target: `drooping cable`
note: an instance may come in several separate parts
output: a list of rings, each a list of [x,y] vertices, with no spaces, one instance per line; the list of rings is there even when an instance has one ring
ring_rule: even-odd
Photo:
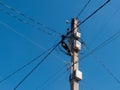
[[[41,65],[46,59],[56,48],[61,42],[61,41],[57,43],[54,47],[55,48],[53,48],[49,51],[47,55],[45,55],[45,57],[34,67],[32,69],[20,82],[15,86],[13,90],[16,90],[28,77]]]
[[[88,1],[81,10],[78,14],[76,18],[80,17],[80,16],[84,11],[87,7],[91,1],[92,0],[88,0]]]
[[[3,8],[0,8],[0,11],[4,12],[6,14],[16,19],[25,24],[27,24],[30,25],[31,27],[33,27],[43,32],[47,33],[48,35],[56,35],[56,36],[60,36],[62,34],[51,28],[50,28],[48,26],[44,25],[39,22],[33,19],[34,19],[17,10],[18,10],[0,1],[0,5],[1,5],[11,10],[11,11],[14,11],[16,13],[21,16],[28,19],[28,20],[30,20],[32,23],[29,22],[27,20],[25,20],[17,16],[17,15],[15,15],[12,12],[5,11]],[[45,28],[45,30],[43,30],[40,27],[42,27]],[[35,25],[35,24],[37,24]],[[36,26],[36,25],[38,25]],[[49,33],[48,33],[49,32]],[[53,34],[54,33],[54,34]]]
[[[37,60],[43,55],[48,52],[51,48],[47,50],[42,53],[38,56],[33,59],[27,63],[16,70],[15,71],[11,73],[7,76],[1,80],[0,79],[0,84],[7,80],[13,76],[17,73],[19,72],[25,68],[29,65],[36,61]]]

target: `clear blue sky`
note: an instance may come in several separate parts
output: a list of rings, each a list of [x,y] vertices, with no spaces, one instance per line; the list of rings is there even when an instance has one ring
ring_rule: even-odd
[[[50,35],[35,28],[29,25],[25,24],[21,22],[1,11],[0,12],[0,42],[1,40],[0,47],[0,80],[1,80],[8,75],[40,54],[58,42],[62,38],[59,36],[54,36],[56,34]],[[120,79],[120,54],[119,56],[120,50],[120,38],[116,38],[118,39],[111,40],[109,44],[101,48],[81,61],[79,65],[83,73],[83,79],[80,83],[80,90],[120,90],[120,84],[106,71],[104,66],[105,65],[116,78]],[[10,0],[0,0],[2,2],[31,17],[38,21],[44,25],[49,27],[65,35],[67,29],[71,25],[66,24],[66,20],[70,20],[76,16],[87,2],[89,0]],[[20,86],[17,90],[69,90],[69,71],[67,71],[67,67],[65,65],[70,62],[70,57],[61,52],[58,47],[46,60],[48,60],[39,66]],[[85,23],[78,28],[81,29],[82,37],[86,44],[87,45],[83,46],[79,58],[85,55],[104,41],[117,32],[120,31],[120,0],[110,0],[112,1],[108,4]],[[33,63],[4,82],[0,84],[0,90],[12,90],[19,82],[38,62],[42,57],[39,60]],[[88,6],[79,18],[79,20],[83,20],[102,4],[107,0],[92,0]],[[11,13],[16,16],[28,22],[33,23],[24,17],[1,5],[0,4],[0,9],[4,10]],[[42,30],[47,31],[44,27],[40,26]],[[103,65],[97,61],[102,61]]]

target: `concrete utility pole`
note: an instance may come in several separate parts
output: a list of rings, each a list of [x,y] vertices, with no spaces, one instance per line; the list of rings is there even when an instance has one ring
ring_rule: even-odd
[[[78,66],[78,61],[79,57],[78,59],[78,53],[81,48],[81,43],[77,40],[79,39],[81,35],[78,31],[78,20],[75,18],[74,17],[71,21],[71,28],[72,32],[71,32],[69,40],[69,44],[71,52],[71,65],[72,63],[71,68],[70,83],[70,87],[71,89],[69,90],[79,90],[79,81],[82,80],[82,73],[83,72],[79,71]]]

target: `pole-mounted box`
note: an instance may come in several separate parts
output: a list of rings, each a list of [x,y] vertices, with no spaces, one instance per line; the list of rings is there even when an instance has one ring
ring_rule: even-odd
[[[76,51],[77,53],[81,48],[81,44],[77,39],[74,44],[74,48]]]
[[[82,80],[82,72],[79,70],[75,70],[75,79],[79,81],[80,80]]]
[[[78,39],[81,37],[81,33],[77,32],[74,34],[74,36],[77,40]]]

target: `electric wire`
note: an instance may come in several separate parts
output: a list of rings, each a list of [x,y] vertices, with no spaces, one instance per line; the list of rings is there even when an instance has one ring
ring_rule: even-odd
[[[43,49],[44,50],[48,50],[36,42],[32,40],[32,39],[21,33],[16,30],[6,23],[5,23],[1,21],[0,20],[0,24],[6,27],[10,30],[12,31],[21,37],[28,41],[32,44],[38,47]],[[57,59],[61,59],[59,56],[53,53],[51,54],[57,58]],[[63,61],[65,61],[64,59]]]
[[[0,11],[1,11],[6,14],[12,17],[21,22],[25,24],[27,24],[34,28],[36,28],[36,29],[45,33],[47,33],[45,34],[52,36],[50,35],[55,36],[59,36],[53,33],[54,32],[49,32],[46,30],[41,29],[41,27],[38,27],[31,23],[26,21],[27,20],[22,19],[19,17],[18,17],[10,12],[7,11],[1,8],[0,7]]]
[[[93,15],[90,16],[83,21],[83,23],[92,16]],[[94,15],[98,10],[93,14]],[[80,23],[78,26],[81,25]],[[102,5],[101,9],[103,7]],[[109,1],[111,0],[107,0]],[[14,88],[14,90],[15,90],[15,89]]]
[[[42,50],[47,50],[45,48],[40,45],[36,42],[32,40],[32,39],[21,33],[16,30],[6,23],[5,23],[1,21],[0,20],[0,24],[12,31],[21,37],[28,41],[32,44],[38,47],[44,49]]]
[[[65,71],[64,70],[65,67],[63,67],[61,68],[52,75],[39,86],[43,86],[41,87],[37,87],[36,90],[40,90],[38,89],[42,90],[47,86],[45,85],[49,85],[49,83],[53,82],[54,81],[59,77],[63,75],[63,73],[67,72]],[[58,77],[58,75],[59,75],[59,76]],[[52,83],[52,84],[53,84],[54,83]]]
[[[58,47],[59,51],[63,53],[64,54],[68,54],[60,47]]]
[[[59,42],[49,51],[47,55],[44,55],[46,56],[42,59],[41,60],[36,66],[35,64],[35,68],[34,66],[31,71],[18,83],[14,88],[13,90],[16,90],[28,77],[41,65],[46,59],[56,48],[61,42],[62,41]]]
[[[75,29],[79,27],[83,24],[94,15],[106,5],[112,0],[108,0],[98,8],[91,14],[82,21],[80,21],[78,25],[77,26],[77,27],[71,29],[67,34],[68,35]]]
[[[45,85],[40,88],[36,90],[45,90],[47,84],[47,87],[55,84],[56,81],[61,79],[64,75],[65,74],[67,73],[67,69],[66,71],[60,72],[62,73],[58,75],[60,76],[56,76],[59,74],[55,74],[57,75],[53,78],[53,75],[52,78],[51,82],[48,83],[47,80],[45,83],[43,84]]]
[[[78,14],[76,18],[80,17],[80,16],[84,11],[87,7],[91,1],[92,0],[88,0],[88,1],[84,6],[82,10],[81,8],[81,10]]]
[[[13,11],[18,14],[28,19],[37,25],[39,25],[47,29],[48,30],[53,32],[57,34],[57,35],[61,35],[61,33],[53,29],[48,27],[48,26],[42,24],[38,21],[37,21],[31,17],[27,15],[16,9],[0,1],[0,4],[5,7],[11,10],[12,11]]]
[[[100,44],[95,48],[86,54],[82,57],[81,58],[79,61],[81,61],[87,57],[95,52],[99,49],[104,47],[106,45],[110,43],[114,40],[118,38],[119,36],[120,38],[120,31],[117,32],[110,37],[106,40]],[[104,67],[102,68],[106,68],[105,69],[108,73],[108,74],[112,76],[115,81],[119,84],[120,84],[120,80],[114,75],[106,65],[99,60],[100,61],[96,60]],[[73,64],[79,63],[77,62]]]
[[[114,74],[101,60],[97,58],[97,56],[93,55],[95,57],[95,60],[104,68],[105,71],[108,73],[117,83],[120,84],[120,81]],[[113,40],[117,39],[119,36],[117,36],[117,34],[115,34],[116,35],[116,37],[115,36],[111,37],[111,40],[109,39],[107,42],[104,46],[106,45],[109,43]],[[119,34],[120,32],[118,32]],[[89,49],[88,46],[87,47]],[[109,40],[110,40],[110,41]],[[109,42],[108,41],[109,41]]]
[[[120,81],[113,73],[101,60],[94,56],[96,61],[100,64],[109,75],[119,84],[120,84]]]
[[[84,56],[80,59],[80,61],[87,57],[88,56],[94,53],[94,52],[108,44],[113,40],[117,39],[120,35],[119,36],[120,32],[120,31],[116,33],[102,43],[95,48],[89,52]],[[115,81],[116,79],[116,82],[120,84],[120,80],[112,73],[108,67],[106,67],[106,65],[100,61],[99,62],[108,73],[108,74],[112,76]],[[90,15],[79,24],[78,27],[84,23],[85,22],[97,12],[109,2],[111,1],[109,0],[106,2],[96,10]],[[74,62],[74,64],[75,64],[75,63]]]
[[[51,36],[51,35],[56,37],[57,35],[57,37],[62,35],[58,34],[60,35],[54,33],[53,31],[51,32],[49,31],[48,33],[48,30],[44,29],[44,30],[39,26],[37,26],[32,23],[28,22],[28,21],[21,18],[17,16],[12,13],[7,11],[2,8],[0,8],[0,12],[1,11],[6,14],[14,18],[19,21],[32,27],[36,29],[45,33],[50,36]],[[51,30],[52,30],[52,29],[51,28]]]
[[[9,74],[4,78],[1,80],[0,79],[0,84],[4,82],[5,81],[6,81],[17,73],[19,72],[32,63],[39,59],[42,54],[32,60],[26,64],[22,66],[13,72]],[[31,43],[36,45],[40,47],[41,48],[41,46],[40,45],[36,43],[32,40],[26,36],[19,32],[18,32],[10,26],[7,24],[0,21],[0,24],[8,28],[12,31],[14,32],[25,39],[31,42]],[[46,52],[50,50],[51,49],[47,50],[44,48],[42,47],[45,51],[46,50]],[[58,58],[54,53],[53,55]],[[45,53],[44,51],[43,54]],[[65,61],[64,62],[65,64]],[[58,74],[58,73],[57,72],[57,74]]]
[[[115,18],[113,17],[117,17],[116,16],[120,10],[119,8],[117,8],[108,19],[108,21],[104,20],[105,24],[104,22],[104,26],[103,24],[101,28],[99,28],[99,32],[98,33],[102,33],[104,31],[104,27],[108,25],[108,23],[109,23]],[[94,43],[96,41],[99,35],[97,34],[96,34],[94,38]],[[92,47],[93,42],[92,44],[93,40],[91,40],[90,44]]]
[[[106,2],[97,9],[91,14],[78,24],[78,27],[84,23],[95,14],[107,4],[112,0],[107,0]]]
[[[16,30],[10,26],[8,24],[1,21],[0,20],[0,24],[12,31],[18,35],[31,43],[36,46],[43,49],[43,50],[47,50],[47,49],[43,47],[36,42],[32,40],[32,39],[21,33]],[[58,55],[57,55],[53,53],[51,54],[56,57],[58,59],[61,59]],[[61,62],[65,63],[66,60],[63,60],[63,58],[62,61],[60,60]]]
[[[19,68],[13,72],[11,73],[7,76],[1,80],[0,79],[0,84],[7,80],[13,76],[17,73],[24,69],[25,68],[29,65],[36,61],[37,60],[51,49],[51,48],[47,50],[42,53],[41,54],[30,61]]]
[[[102,48],[113,41],[114,40],[118,38],[119,36],[120,38],[120,31],[117,32],[104,41],[93,49],[93,50],[90,51],[82,57],[81,57],[80,61],[81,61],[87,57],[95,52],[101,48]]]
[[[99,8],[101,8],[105,5],[107,4],[104,4],[104,5]],[[83,24],[85,22],[84,20]],[[97,12],[96,10],[95,13]],[[91,16],[88,18],[89,19]],[[98,8],[98,10],[99,10],[99,9]]]
[[[46,85],[48,87],[48,85],[50,85],[51,83],[53,84],[52,82],[54,81],[55,82],[57,80],[57,78],[61,77],[66,71],[64,71],[64,68],[67,67],[68,63],[67,61],[63,61],[65,63],[65,67],[62,67],[57,71],[49,77],[48,77],[48,79],[46,80],[41,84],[40,87],[39,86],[35,90],[42,90],[45,89]],[[68,71],[68,68],[67,68],[67,71]],[[64,71],[64,72],[63,72]]]

